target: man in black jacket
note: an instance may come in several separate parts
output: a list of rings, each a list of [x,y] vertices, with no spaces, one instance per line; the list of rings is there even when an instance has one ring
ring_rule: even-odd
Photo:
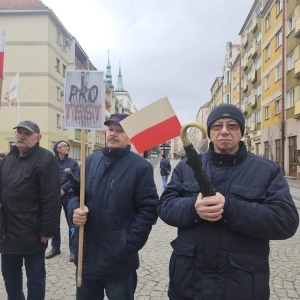
[[[269,241],[287,239],[294,235],[299,223],[298,213],[290,193],[288,184],[283,176],[280,165],[248,152],[244,144],[241,140],[245,129],[245,120],[239,108],[231,104],[220,104],[213,109],[207,119],[207,128],[208,136],[211,140],[208,151],[202,154],[202,166],[210,180],[216,192],[215,196],[202,195],[195,179],[193,170],[187,165],[187,159],[181,160],[174,170],[170,182],[162,195],[158,205],[158,213],[162,220],[168,224],[178,228],[178,236],[171,244],[173,251],[170,261],[170,281],[168,295],[171,300],[193,300],[197,299],[206,300],[268,300],[270,295],[269,284],[270,273],[269,268]]]
[[[63,207],[69,228],[69,236],[70,262],[74,262],[74,253],[72,244],[71,231],[75,229],[75,226],[69,221],[68,216],[67,208],[68,204],[68,192],[71,188],[71,183],[70,181],[65,173],[65,169],[68,168],[72,171],[73,175],[79,180],[79,166],[76,160],[69,157],[69,151],[70,147],[69,143],[63,140],[59,140],[58,142],[54,144],[53,148],[59,168],[60,172],[61,193],[60,208],[60,213]],[[46,254],[45,258],[48,259],[52,258],[57,255],[61,253],[60,246],[61,246],[60,223],[59,221],[58,233],[55,236],[51,241],[51,245],[52,247],[51,251]]]
[[[84,211],[79,208],[79,195],[73,195],[68,205],[69,216],[73,223],[79,226],[84,225],[83,271],[82,278],[82,287],[77,287],[76,300],[85,300],[104,299],[104,289],[109,300],[133,300],[137,282],[137,276],[136,271],[139,266],[139,260],[138,251],[145,245],[153,225],[157,219],[156,202],[158,198],[153,176],[153,166],[139,155],[130,151],[130,141],[119,122],[127,117],[127,114],[113,114],[104,124],[108,126],[106,134],[106,147],[100,152],[96,152],[86,157],[85,182],[85,204]],[[78,234],[74,239],[78,242]]]
[[[166,157],[167,156],[163,154],[160,163],[160,172],[163,184],[162,189],[165,189],[167,185],[168,177],[170,175],[171,169],[171,165],[169,161]]]
[[[46,276],[45,265],[45,250],[48,244],[48,240],[56,234],[58,225],[60,192],[59,171],[54,155],[49,151],[39,146],[39,142],[42,138],[38,125],[30,120],[20,122],[15,128],[15,146],[1,163],[0,175],[1,191],[0,197],[2,218],[0,231],[1,267],[7,293],[8,299],[19,300],[24,299],[22,283],[22,268],[24,259],[27,278],[28,299],[45,299],[45,280]]]

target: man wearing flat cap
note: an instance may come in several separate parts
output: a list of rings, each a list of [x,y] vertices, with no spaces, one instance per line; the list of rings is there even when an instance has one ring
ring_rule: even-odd
[[[53,154],[49,151],[39,146],[39,142],[42,138],[38,125],[30,120],[21,121],[15,128],[15,145],[2,162],[0,173],[1,192],[0,199],[2,204],[0,218],[0,236],[1,268],[7,293],[9,299],[19,300],[24,299],[22,273],[23,260],[26,268],[28,295],[27,299],[45,299],[45,281],[46,277],[45,264],[45,251],[48,244],[48,240],[56,234],[58,225],[60,193],[59,170]]]
[[[207,119],[207,133],[211,141],[207,152],[202,153],[202,166],[215,189],[216,195],[209,197],[203,197],[200,190],[192,169],[187,165],[187,159],[180,161],[173,172],[172,179],[163,193],[158,205],[158,214],[163,221],[172,226],[178,227],[178,237],[171,243],[173,251],[170,261],[170,280],[168,293],[170,300],[181,299],[237,300],[266,300],[270,298],[269,281],[270,276],[269,263],[269,241],[287,239],[295,235],[299,222],[298,213],[290,193],[289,188],[279,165],[261,157],[247,152],[245,145],[241,140],[245,129],[245,120],[239,108],[231,104],[220,104],[213,109]]]
[[[128,114],[111,114],[111,118],[103,123],[107,126],[106,137],[106,147],[100,152],[96,152],[86,157],[85,184],[85,206],[83,211],[79,207],[79,199],[78,195],[73,194],[68,205],[69,217],[72,222],[78,226],[84,225],[83,270],[81,287],[77,287],[76,300],[85,300],[104,299],[104,290],[109,300],[133,300],[137,282],[137,270],[139,266],[139,260],[138,251],[145,245],[151,230],[157,219],[156,203],[158,198],[153,176],[153,168],[145,159],[130,150],[131,144],[128,136],[124,131],[120,123]],[[78,230],[75,236],[75,244],[78,240]],[[77,263],[77,251],[75,262]],[[79,248],[74,246],[74,250]]]

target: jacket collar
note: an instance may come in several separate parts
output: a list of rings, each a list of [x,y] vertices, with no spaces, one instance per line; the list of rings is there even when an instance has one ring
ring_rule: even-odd
[[[126,156],[130,151],[131,147],[129,144],[127,147],[123,148],[117,148],[110,151],[109,150],[107,146],[103,148],[102,152],[104,156],[111,158],[120,158]]]
[[[22,154],[21,158],[24,157],[26,157],[30,155],[35,149],[39,147],[39,143],[36,143],[35,146],[34,146],[30,148]],[[19,148],[16,146],[15,145],[8,155],[14,155],[19,156],[20,154]]]
[[[238,164],[245,160],[247,156],[247,151],[244,142],[240,141],[239,143],[239,147],[238,151],[234,154],[233,155],[216,153],[214,150],[214,146],[212,142],[210,142],[208,151],[210,160],[214,164],[225,166]]]

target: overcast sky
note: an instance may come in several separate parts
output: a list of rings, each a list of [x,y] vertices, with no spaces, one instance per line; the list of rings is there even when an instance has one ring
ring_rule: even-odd
[[[210,89],[216,77],[221,76],[225,57],[226,42],[240,44],[240,38],[239,33],[255,0],[96,0],[86,0],[82,1],[66,0],[42,0],[57,16],[67,29],[78,41],[94,65],[99,70],[106,71],[108,50],[109,48],[113,83],[116,88],[120,59],[124,89],[128,91],[136,108],[140,109],[163,97],[167,96],[182,125],[188,122],[193,121],[200,107],[210,100]]]

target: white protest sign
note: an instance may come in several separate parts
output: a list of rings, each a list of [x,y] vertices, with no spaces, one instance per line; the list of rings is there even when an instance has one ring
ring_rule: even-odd
[[[64,93],[65,97],[65,127],[68,128],[103,129],[103,122],[102,118],[103,114],[102,99],[102,94],[104,75],[104,71],[78,71],[68,70],[66,73],[65,89]]]

